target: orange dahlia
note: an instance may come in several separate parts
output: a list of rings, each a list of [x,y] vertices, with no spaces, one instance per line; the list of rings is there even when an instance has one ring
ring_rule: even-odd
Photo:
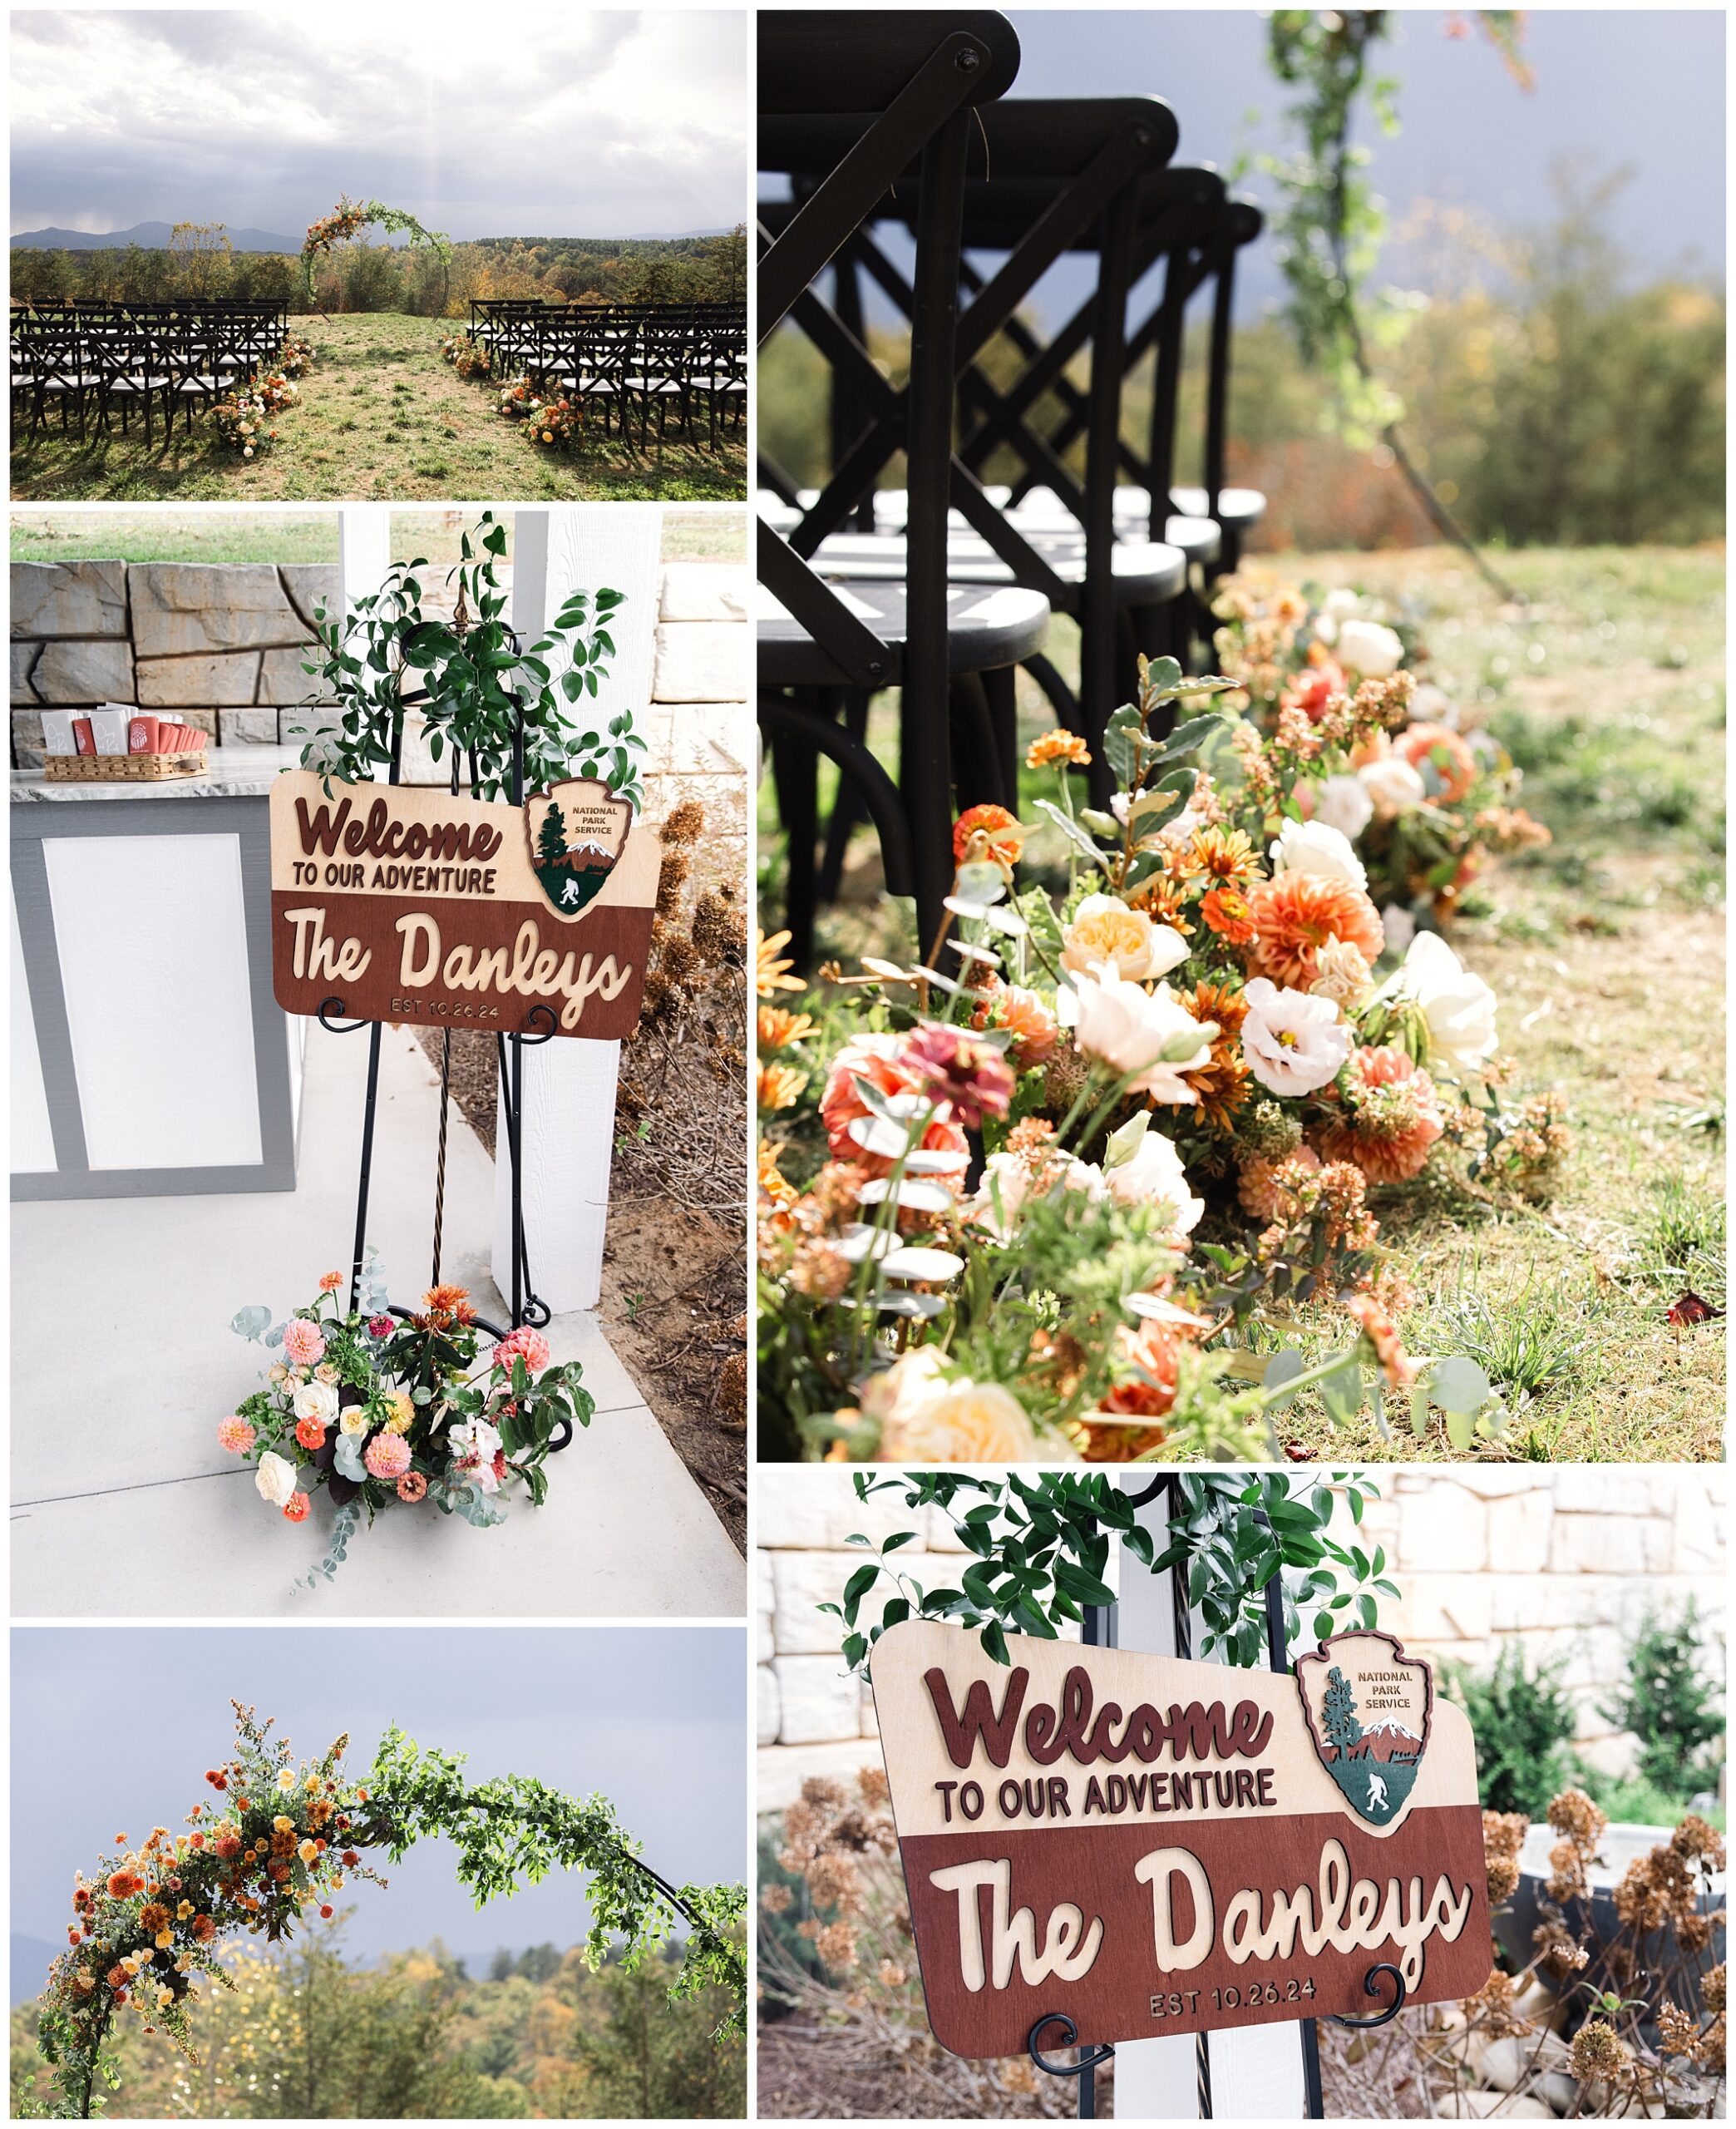
[[[1403,1049],[1382,1045],[1354,1051],[1344,1074],[1343,1119],[1325,1128],[1319,1142],[1327,1159],[1353,1161],[1373,1183],[1393,1183],[1406,1181],[1420,1172],[1444,1124],[1433,1081]]]
[[[1319,873],[1289,871],[1252,882],[1245,893],[1255,933],[1250,953],[1250,972],[1265,976],[1283,987],[1307,990],[1317,977],[1319,950],[1334,937],[1358,947],[1372,967],[1386,943],[1379,914],[1366,893],[1349,881]]]
[[[980,804],[969,809],[954,822],[953,847],[955,863],[984,861],[1008,867],[1016,864],[1022,852],[1025,831],[1014,815],[996,804]]]
[[[1476,777],[1476,759],[1467,743],[1457,733],[1439,724],[1417,723],[1399,732],[1393,738],[1392,749],[1422,773],[1433,769],[1441,788],[1430,795],[1450,803],[1462,797],[1469,789]]]

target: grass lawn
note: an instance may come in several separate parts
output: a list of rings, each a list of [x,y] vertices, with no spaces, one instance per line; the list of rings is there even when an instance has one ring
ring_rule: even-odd
[[[1403,1329],[1414,1353],[1472,1355],[1499,1386],[1515,1418],[1507,1454],[1563,1460],[1684,1460],[1719,1457],[1724,1410],[1723,1323],[1676,1331],[1665,1312],[1684,1287],[1724,1308],[1724,553],[1722,550],[1522,551],[1501,561],[1527,604],[1503,608],[1458,556],[1443,550],[1260,559],[1290,580],[1358,586],[1413,609],[1433,655],[1428,675],[1505,741],[1526,772],[1525,803],[1555,832],[1552,847],[1488,873],[1452,942],[1498,992],[1502,1042],[1526,1091],[1559,1086],[1568,1098],[1576,1145],[1546,1203],[1480,1203],[1445,1189],[1428,1207],[1381,1207],[1383,1235],[1409,1257],[1419,1303]],[[862,835],[842,906],[822,915],[819,957],[908,949],[895,906],[881,899],[871,838]],[[1282,1415],[1281,1431],[1295,1451],[1337,1459],[1451,1458],[1443,1438],[1383,1440],[1367,1415],[1343,1430],[1305,1403]],[[1334,1311],[1270,1326],[1270,1338],[1322,1354],[1344,1335]],[[782,868],[768,788],[760,823],[767,928],[773,928]],[[1050,723],[1034,694],[1021,709],[1028,734]],[[891,720],[880,716],[875,737],[890,763]]]
[[[85,444],[56,430],[13,444],[11,493],[18,500],[259,501],[474,498],[481,500],[738,499],[745,494],[745,445],[738,439],[713,452],[674,441],[639,454],[610,434],[570,454],[551,455],[534,447],[521,426],[495,412],[495,388],[486,380],[461,381],[439,351],[454,322],[384,312],[297,320],[317,351],[296,407],[277,417],[280,439],[269,457],[249,462],[216,447],[209,419],[195,417],[190,434],[178,422],[173,442],[147,452],[136,422],[128,435],[94,433]]]

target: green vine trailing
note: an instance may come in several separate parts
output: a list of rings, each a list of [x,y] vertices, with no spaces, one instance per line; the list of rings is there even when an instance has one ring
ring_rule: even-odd
[[[1006,1664],[1008,1632],[1048,1639],[1083,1620],[1085,1608],[1117,1601],[1106,1579],[1112,1538],[1152,1572],[1173,1568],[1185,1576],[1188,1598],[1205,1628],[1199,1653],[1249,1668],[1263,1662],[1266,1647],[1265,1590],[1280,1578],[1288,1640],[1377,1625],[1380,1596],[1397,1598],[1383,1549],[1340,1542],[1327,1534],[1337,1498],[1342,1497],[1356,1526],[1379,1489],[1363,1474],[1339,1470],[1303,1485],[1284,1473],[1177,1474],[1170,1483],[1168,1543],[1161,1549],[1117,1479],[1102,1470],[1013,1475],[1000,1481],[952,1471],[853,1476],[858,1501],[894,1491],[912,1511],[935,1507],[949,1517],[970,1555],[957,1588],[925,1588],[892,1557],[918,1538],[915,1530],[895,1533],[879,1545],[859,1534],[846,1541],[871,1554],[846,1582],[841,1603],[818,1606],[846,1628],[841,1652],[852,1671],[863,1669],[880,1633],[909,1618],[949,1621],[975,1631],[991,1660]],[[877,1623],[867,1624],[862,1609],[871,1595],[880,1609]]]
[[[1279,189],[1278,257],[1290,290],[1290,314],[1303,359],[1329,380],[1339,432],[1354,447],[1383,442],[1427,514],[1443,536],[1462,549],[1502,598],[1514,600],[1513,588],[1488,566],[1418,467],[1399,430],[1403,404],[1377,372],[1375,355],[1398,344],[1420,299],[1389,289],[1371,304],[1368,287],[1386,230],[1386,215],[1368,179],[1369,151],[1351,141],[1354,117],[1364,95],[1377,125],[1388,136],[1398,131],[1396,77],[1369,72],[1377,46],[1391,33],[1395,12],[1385,10],[1275,10],[1269,19],[1269,61],[1278,80],[1304,92],[1289,115],[1301,133],[1300,146],[1290,157],[1260,157],[1260,168]],[[1475,19],[1523,88],[1532,78],[1520,51],[1524,16],[1517,11],[1480,11]]]
[[[411,693],[419,695],[430,753],[436,762],[456,757],[467,766],[481,798],[494,799],[510,788],[515,729],[522,714],[524,792],[528,796],[570,776],[600,778],[638,811],[644,801],[639,760],[647,747],[624,709],[601,728],[580,730],[566,713],[569,706],[594,697],[616,649],[609,629],[624,595],[609,589],[572,591],[541,640],[520,651],[506,619],[509,597],[497,575],[506,554],[506,528],[485,511],[476,527],[462,535],[452,618],[430,617],[422,610],[424,558],[391,566],[378,591],[353,600],[347,614],[333,618],[322,605],[314,615],[320,655],[302,666],[318,683],[313,703],[338,705],[338,723],[311,739],[303,753],[303,765],[332,779],[366,782],[392,762],[392,734]],[[565,661],[558,679],[549,659]]]
[[[329,1919],[334,1897],[352,1878],[385,1883],[363,1863],[363,1851],[384,1849],[397,1861],[420,1839],[449,1838],[459,1850],[457,1875],[481,1905],[561,1869],[586,1871],[592,1922],[584,1954],[594,1970],[613,1949],[630,1970],[685,1930],[683,1961],[668,1993],[675,2001],[718,1987],[731,1998],[719,2035],[744,2030],[746,1980],[743,1884],[673,1885],[644,1861],[606,1798],[572,1799],[525,1776],[467,1784],[462,1756],[424,1750],[394,1726],[387,1731],[368,1776],[358,1781],[343,1771],[344,1736],[316,1761],[295,1762],[289,1742],[237,1702],[235,1752],[205,1776],[217,1801],[193,1807],[181,1835],[160,1825],[136,1845],[118,1835],[119,1852],[74,1882],[67,1947],[56,1960],[38,2008],[38,2049],[53,2069],[52,2103],[23,2110],[57,2118],[89,2118],[120,2083],[111,2037],[116,2013],[130,2006],[195,2062],[191,2023],[201,1981],[233,1988],[218,1948],[238,1930],[284,1941],[309,1907]]]
[[[357,204],[343,195],[335,209],[308,227],[300,254],[305,293],[310,304],[315,298],[315,264],[338,243],[352,240],[366,226],[377,226],[392,233],[407,234],[412,245],[432,248],[444,268],[449,268],[451,258],[451,242],[443,233],[426,230],[412,215],[373,200]]]

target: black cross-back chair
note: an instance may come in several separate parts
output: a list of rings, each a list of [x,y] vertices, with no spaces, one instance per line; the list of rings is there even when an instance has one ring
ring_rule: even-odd
[[[807,310],[812,288],[913,161],[920,165],[910,375],[887,417],[907,460],[911,496],[903,585],[831,584],[762,520],[757,530],[757,575],[779,610],[758,629],[758,712],[772,741],[773,772],[788,845],[787,922],[797,963],[811,959],[815,906],[817,754],[826,753],[858,792],[878,832],[888,892],[914,896],[921,946],[937,931],[951,882],[954,718],[960,734],[956,776],[962,799],[1008,799],[997,731],[1010,717],[1009,686],[997,720],[983,675],[1006,675],[1047,634],[1048,605],[1038,594],[958,594],[946,580],[948,487],[954,417],[960,228],[967,151],[979,113],[1004,93],[1018,72],[1018,42],[1005,17],[995,13],[769,12],[758,17],[761,170],[810,180],[792,212],[761,223],[758,284],[760,344],[799,308]],[[875,691],[900,688],[899,775],[890,778],[866,743],[867,703]],[[851,120],[835,160],[805,151],[806,129],[828,130],[841,116]]]

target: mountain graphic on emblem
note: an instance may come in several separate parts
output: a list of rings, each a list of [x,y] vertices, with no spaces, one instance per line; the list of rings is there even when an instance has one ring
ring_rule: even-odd
[[[565,780],[525,800],[524,810],[530,866],[547,900],[558,916],[579,916],[599,893],[619,860],[631,822],[632,809],[629,801],[614,796],[599,778]]]
[[[1371,1825],[1385,1826],[1399,1815],[1413,1788],[1432,1727],[1433,1686],[1431,1667],[1422,1659],[1408,1657],[1396,1638],[1372,1631],[1355,1631],[1333,1638],[1295,1663],[1295,1682],[1317,1756],[1354,1811]]]

